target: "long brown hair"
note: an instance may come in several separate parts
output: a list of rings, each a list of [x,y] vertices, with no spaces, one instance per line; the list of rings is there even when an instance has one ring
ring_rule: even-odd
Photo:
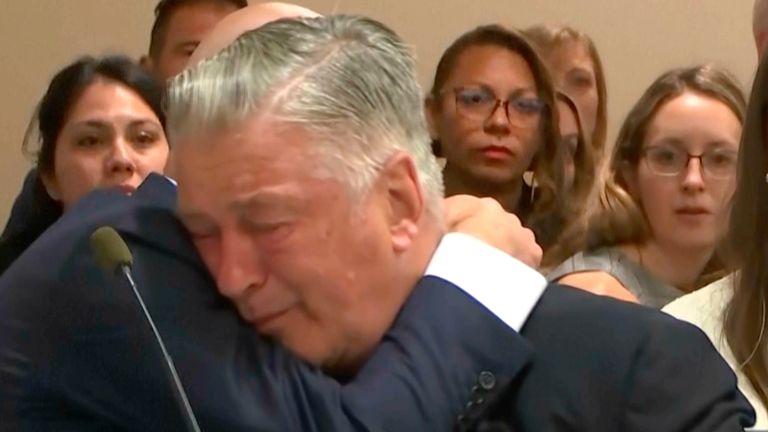
[[[586,47],[593,64],[598,95],[598,103],[595,128],[591,137],[589,137],[590,144],[594,150],[594,155],[598,164],[602,159],[605,152],[605,146],[607,138],[607,105],[608,101],[606,80],[600,56],[593,40],[585,33],[566,25],[538,25],[525,29],[523,33],[544,58],[565,43],[575,41],[581,43]]]
[[[740,271],[734,279],[733,296],[725,311],[724,320],[725,336],[737,362],[754,388],[763,405],[768,406],[768,362],[766,326],[766,309],[768,302],[765,291],[768,287],[768,229],[763,228],[768,218],[768,185],[766,181],[766,170],[768,166],[768,152],[766,148],[766,116],[768,112],[768,56],[764,56],[758,69],[752,89],[743,130],[739,156],[736,190],[732,203],[728,249]]]
[[[564,211],[568,219],[567,227],[562,233],[555,244],[550,248],[542,261],[542,267],[545,268],[559,264],[567,258],[576,253],[583,247],[590,208],[593,204],[594,198],[593,194],[596,175],[596,165],[592,146],[588,145],[578,108],[574,101],[562,90],[556,90],[556,100],[561,101],[570,109],[576,119],[578,131],[578,142],[576,152],[574,156],[574,176],[573,183],[568,191]]]
[[[563,102],[573,114],[576,120],[578,132],[578,142],[574,158],[574,176],[573,183],[569,192],[570,208],[570,213],[581,213],[594,184],[596,167],[593,155],[593,148],[588,145],[583,126],[583,122],[578,108],[576,104],[568,94],[561,90],[556,90],[556,101]]]
[[[744,95],[735,79],[727,70],[708,64],[693,67],[674,69],[663,74],[653,82],[629,112],[621,128],[614,147],[607,172],[598,189],[599,205],[590,219],[586,242],[586,249],[591,249],[628,243],[641,244],[649,240],[651,235],[646,218],[639,203],[628,193],[628,183],[626,175],[635,170],[641,158],[644,139],[648,127],[658,111],[665,103],[687,91],[691,91],[716,99],[729,107],[739,120],[743,122],[746,104]],[[708,271],[717,270],[708,265]]]
[[[519,32],[499,25],[484,25],[465,33],[453,42],[443,54],[437,66],[433,86],[428,96],[432,101],[441,102],[443,88],[453,71],[457,60],[466,49],[475,46],[489,45],[504,48],[520,55],[527,63],[533,74],[539,95],[545,106],[539,125],[539,146],[535,155],[532,167],[536,184],[536,197],[532,210],[523,222],[535,232],[538,240],[544,249],[555,240],[561,227],[563,214],[560,203],[560,196],[565,184],[560,150],[557,111],[555,104],[554,88],[546,68],[534,49]],[[434,141],[433,150],[437,157],[442,155],[439,141]]]

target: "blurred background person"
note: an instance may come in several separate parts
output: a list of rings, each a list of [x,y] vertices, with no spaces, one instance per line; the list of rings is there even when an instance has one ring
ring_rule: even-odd
[[[165,118],[162,108],[162,88],[155,79],[131,59],[123,56],[109,56],[101,58],[84,57],[65,67],[54,76],[40,102],[25,139],[24,150],[36,156],[36,168],[28,176],[0,240],[0,274],[44,231],[59,218],[63,211],[76,204],[79,199],[96,187],[115,187],[126,193],[131,193],[150,172],[162,172],[167,161],[169,149],[164,132]],[[39,148],[29,149],[33,137],[38,138]]]
[[[600,56],[593,41],[587,34],[566,25],[538,25],[526,29],[523,33],[535,47],[547,66],[555,85],[575,100],[582,116],[585,132],[594,154],[598,167],[604,156],[607,130],[607,93],[606,80]]]
[[[435,154],[445,158],[444,181],[446,195],[466,194],[494,198],[508,211],[517,215],[536,235],[537,240],[545,251],[558,238],[563,216],[560,194],[564,191],[565,183],[553,87],[545,68],[531,46],[518,32],[496,25],[480,26],[464,34],[452,43],[443,54],[436,69],[433,87],[424,102]],[[528,171],[532,172],[536,190],[525,182],[523,176]]]
[[[568,256],[579,248],[582,244],[590,208],[594,205],[594,196],[593,192],[596,174],[596,170],[592,147],[588,145],[578,108],[574,101],[561,90],[557,90],[555,95],[558,114],[558,119],[561,149],[564,150],[563,159],[566,187],[566,193],[564,194],[565,212],[568,221],[567,226],[556,243],[549,250],[549,256],[554,258]],[[542,271],[547,272],[544,267]]]
[[[186,65],[189,58],[201,41],[222,18],[239,9],[245,8],[248,4],[247,0],[160,0],[155,8],[155,19],[150,36],[149,53],[141,58],[140,63],[163,82],[182,71]]]
[[[550,279],[598,293],[624,298],[636,298],[640,303],[659,308],[676,298],[701,286],[702,274],[725,269],[716,249],[726,232],[730,201],[735,185],[736,162],[745,108],[744,96],[738,84],[726,70],[709,65],[671,70],[657,79],[641,97],[629,113],[619,133],[610,162],[609,171],[599,190],[599,205],[589,220],[585,250],[569,258],[549,274]]]
[[[731,211],[729,235],[726,242],[729,259],[739,271],[690,294],[685,295],[665,307],[664,311],[698,326],[708,335],[714,345],[736,373],[740,389],[755,409],[757,415],[756,430],[768,430],[768,336],[766,332],[766,312],[768,281],[768,229],[764,228],[768,216],[768,176],[765,171],[768,158],[766,118],[768,111],[768,64],[763,57],[753,85],[746,117],[739,156],[737,181]]]

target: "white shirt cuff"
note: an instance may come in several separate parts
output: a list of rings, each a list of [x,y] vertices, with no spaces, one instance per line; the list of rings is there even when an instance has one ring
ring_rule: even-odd
[[[456,285],[477,301],[518,333],[547,286],[547,281],[540,273],[504,252],[468,235],[460,233],[449,233],[444,235],[425,271],[425,276],[435,276]]]

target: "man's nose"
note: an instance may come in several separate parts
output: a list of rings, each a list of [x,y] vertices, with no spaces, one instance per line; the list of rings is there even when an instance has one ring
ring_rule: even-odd
[[[216,274],[216,280],[219,291],[222,295],[231,299],[240,299],[247,290],[263,286],[266,280],[266,273],[262,261],[262,257],[252,240],[242,232],[222,233],[222,239],[220,257]]]

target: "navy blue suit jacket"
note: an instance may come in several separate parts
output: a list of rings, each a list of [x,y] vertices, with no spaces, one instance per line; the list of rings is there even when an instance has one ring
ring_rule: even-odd
[[[525,345],[521,337],[454,286],[435,278],[422,279],[368,363],[352,380],[341,384],[288,354],[284,349],[256,335],[252,327],[242,321],[228,301],[220,297],[187,236],[173,215],[174,188],[162,177],[151,175],[132,198],[109,192],[96,192],[67,212],[32,245],[0,280],[0,430],[43,430],[72,431],[113,430],[162,431],[181,430],[183,424],[156,345],[126,282],[98,270],[87,246],[90,233],[100,225],[111,225],[122,234],[132,251],[134,277],[163,336],[203,431],[317,431],[378,430],[448,431],[480,378],[500,385],[512,379],[522,365],[518,347]]]
[[[525,365],[508,386],[473,398],[461,422],[460,430],[509,431],[527,431],[718,432],[740,431],[754,423],[754,411],[737,388],[735,375],[704,334],[698,328],[653,309],[587,293],[571,287],[552,285],[546,290],[521,331],[529,348],[521,352]]]
[[[8,221],[0,237],[0,276],[41,234],[61,216],[62,212],[61,205],[48,196],[36,169],[31,169],[25,178],[20,192],[14,202]]]

